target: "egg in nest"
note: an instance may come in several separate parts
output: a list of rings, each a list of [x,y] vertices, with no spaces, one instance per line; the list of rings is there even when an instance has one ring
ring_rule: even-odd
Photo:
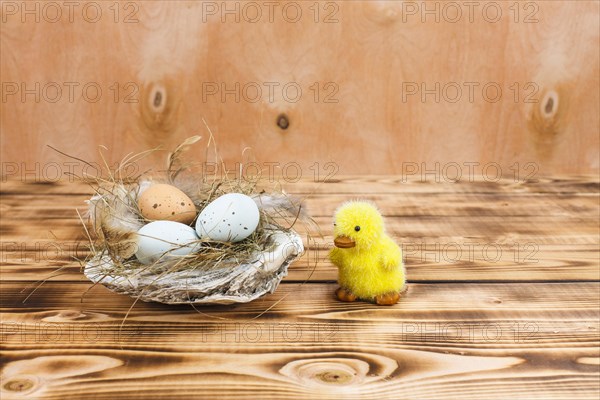
[[[153,184],[142,193],[138,199],[138,205],[141,215],[146,219],[150,221],[165,220],[179,222],[188,225],[192,223],[197,214],[196,208],[192,200],[181,190],[171,185],[165,184]]]

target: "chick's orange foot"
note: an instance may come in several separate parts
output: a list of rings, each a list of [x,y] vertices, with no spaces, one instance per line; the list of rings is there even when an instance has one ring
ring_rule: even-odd
[[[395,304],[399,301],[400,297],[400,293],[396,292],[391,292],[393,293],[388,293],[375,296],[375,303],[378,305],[383,305],[390,306]]]
[[[357,300],[357,295],[356,297],[353,293],[341,287],[337,289],[335,293],[338,300],[345,302],[353,302]]]

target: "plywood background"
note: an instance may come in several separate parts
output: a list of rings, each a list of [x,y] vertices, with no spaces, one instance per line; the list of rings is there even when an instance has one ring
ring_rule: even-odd
[[[22,2],[3,1],[0,45],[2,90],[1,149],[3,174],[42,173],[48,162],[59,162],[66,172],[65,159],[48,148],[48,144],[89,161],[99,161],[98,145],[107,146],[106,157],[111,164],[127,153],[161,145],[168,148],[197,132],[207,138],[203,118],[214,132],[221,157],[230,165],[242,159],[274,164],[299,163],[304,174],[314,174],[314,165],[326,173],[325,162],[335,162],[338,173],[403,173],[409,163],[417,163],[419,169],[435,168],[435,163],[481,163],[499,163],[505,175],[534,162],[539,174],[599,172],[599,1],[559,1],[433,2],[371,1],[324,2],[306,1],[268,3],[179,1],[79,2],[71,12],[64,3]],[[204,146],[198,147],[195,157],[205,159]],[[303,90],[299,98],[294,90],[299,86]],[[223,88],[233,90],[222,98]]]

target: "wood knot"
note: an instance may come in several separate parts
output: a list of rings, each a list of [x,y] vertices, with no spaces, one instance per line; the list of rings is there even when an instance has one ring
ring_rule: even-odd
[[[549,119],[553,117],[557,114],[559,103],[559,97],[557,91],[551,90],[546,93],[542,100],[540,104],[540,113],[543,118]]]
[[[355,374],[351,374],[346,371],[342,370],[332,370],[330,371],[326,371],[316,374],[315,377],[325,383],[330,384],[342,384],[340,385],[348,384],[354,378]]]
[[[166,88],[159,84],[154,84],[151,88],[148,98],[149,103],[149,107],[153,112],[157,113],[161,113],[166,109],[167,95]]]
[[[531,104],[529,123],[530,130],[538,157],[543,160],[551,158],[554,151],[557,146],[555,140],[563,131],[562,122],[567,114],[567,103],[565,95],[560,86],[554,86],[554,89],[548,89],[543,91],[539,102]]]
[[[314,361],[306,363],[298,367],[297,374],[303,382],[308,383],[326,385],[346,386],[358,383],[363,381],[365,376],[368,371],[368,363],[364,366],[355,365],[351,362],[347,363],[341,360],[329,361]]]
[[[370,372],[370,363],[360,359],[344,358],[320,358],[318,359],[303,359],[291,361],[282,368],[281,367],[280,373],[294,380],[305,386],[334,386],[338,387],[355,385],[363,383]]]
[[[177,87],[170,81],[163,82],[153,82],[148,84],[143,87],[141,95],[142,101],[140,101],[141,115],[144,126],[154,131],[165,131],[169,130],[175,126],[175,110],[177,105],[173,99],[176,98]]]
[[[29,376],[12,377],[1,386],[6,391],[24,394],[30,393],[36,390],[40,381],[37,378]]]
[[[66,310],[59,312],[58,317],[60,317],[66,319],[74,320],[78,319],[82,319],[86,317],[86,315],[78,311],[74,310]]]
[[[280,114],[277,118],[277,126],[283,130],[287,130],[290,124],[289,119],[286,114]]]
[[[99,313],[91,312],[84,313],[80,311],[76,310],[57,310],[55,311],[51,311],[45,312],[42,316],[41,320],[48,323],[82,322],[87,321],[97,321],[110,319],[107,315]]]

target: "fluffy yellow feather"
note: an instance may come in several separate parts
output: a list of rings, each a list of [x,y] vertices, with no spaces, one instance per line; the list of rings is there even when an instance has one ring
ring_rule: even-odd
[[[361,201],[352,201],[344,204],[336,211],[334,227],[335,246],[330,253],[330,260],[339,268],[339,280],[340,288],[336,293],[339,299],[343,301],[353,301],[357,299],[372,301],[382,305],[388,305],[395,304],[406,287],[406,280],[400,247],[386,234],[383,219],[377,208],[372,203]]]

